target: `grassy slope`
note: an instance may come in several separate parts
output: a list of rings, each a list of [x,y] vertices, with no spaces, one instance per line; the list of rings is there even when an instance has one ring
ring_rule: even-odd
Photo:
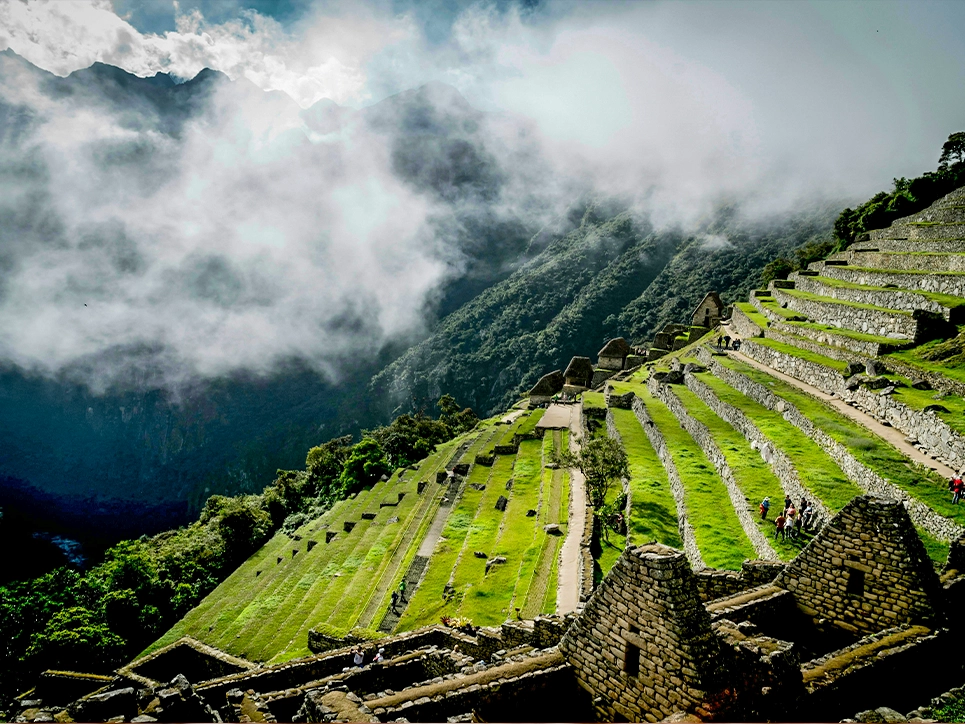
[[[651,417],[665,439],[685,490],[685,501],[699,550],[708,566],[738,570],[743,560],[756,558],[756,552],[744,533],[729,500],[725,486],[697,444],[681,426],[670,411],[662,402],[651,396],[645,385],[636,385],[636,393],[643,400]]]
[[[628,525],[628,533],[632,545],[640,545],[655,540],[661,543],[679,548],[683,545],[679,533],[676,505],[670,491],[669,482],[664,468],[633,411],[613,408],[611,412],[628,454],[631,472],[630,483],[631,510]]]
[[[768,495],[778,506],[785,496],[780,482],[770,467],[740,433],[723,420],[690,390],[678,384],[672,390],[686,408],[689,414],[708,428],[715,442],[724,456],[738,486],[745,497],[747,509],[751,511],[755,521],[764,534],[774,538],[772,545],[783,559],[788,560],[798,553],[804,542],[800,539],[795,541],[775,539],[773,517],[763,521],[758,513],[759,502]]]
[[[918,498],[940,513],[965,525],[965,506],[952,506],[947,492],[946,481],[935,472],[913,463],[891,446],[857,423],[844,416],[817,399],[796,388],[757,369],[731,359],[717,358],[726,366],[769,388],[773,392],[794,405],[820,429],[845,446],[860,462],[911,495]],[[753,415],[757,419],[756,411]]]

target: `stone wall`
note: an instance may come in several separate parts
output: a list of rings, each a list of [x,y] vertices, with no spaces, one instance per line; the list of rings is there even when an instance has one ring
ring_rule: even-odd
[[[656,721],[681,710],[705,717],[713,715],[705,705],[722,686],[725,674],[720,642],[711,629],[709,615],[700,602],[695,578],[683,553],[655,543],[625,551],[562,640],[560,650],[573,667],[579,684],[593,695],[596,715],[602,720]]]
[[[919,330],[919,322],[910,314],[888,312],[882,309],[853,306],[843,303],[821,302],[795,296],[773,287],[772,296],[782,306],[818,321],[834,326],[839,326],[856,331],[882,336],[897,335],[904,338],[915,339]]]
[[[695,578],[701,600],[706,603],[754,588],[761,585],[771,583],[778,574],[784,570],[785,564],[780,562],[758,560],[760,561],[743,561],[741,572],[708,568],[695,572]]]
[[[730,325],[743,338],[758,337],[763,336],[763,330],[754,322],[747,315],[741,308],[735,305],[731,316]]]
[[[805,338],[827,346],[837,347],[865,357],[875,357],[892,350],[901,348],[910,344],[901,340],[895,340],[893,344],[888,344],[855,339],[841,334],[835,334],[833,330],[821,330],[788,323],[782,320],[772,320],[768,331],[772,330],[782,333]],[[828,352],[822,352],[827,356]]]
[[[956,469],[965,468],[965,439],[934,413],[915,410],[888,395],[881,395],[879,390],[870,390],[860,385],[856,390],[846,390],[841,392],[841,398],[854,402],[856,406],[920,442],[941,461]]]
[[[763,460],[769,464],[780,482],[783,490],[796,501],[806,498],[812,505],[814,511],[817,531],[830,517],[830,513],[817,496],[804,485],[796,468],[788,456],[761,432],[747,415],[739,409],[719,399],[711,387],[692,374],[686,374],[684,379],[687,386],[719,416],[745,437],[759,452]],[[712,355],[706,355],[708,359],[713,360]]]
[[[747,340],[741,344],[741,352],[761,363],[771,368],[812,385],[820,390],[829,394],[837,391],[842,387],[844,379],[841,373],[823,365],[758,344],[751,340]]]
[[[741,374],[718,363],[707,349],[698,351],[698,357],[713,374],[735,389],[768,408],[782,413],[783,417],[821,447],[838,465],[846,476],[863,490],[872,494],[901,500],[906,507],[913,521],[938,539],[945,541],[957,538],[965,529],[950,519],[940,515],[924,503],[908,494],[859,462],[846,447],[818,428],[793,405],[764,387]]]
[[[680,478],[665,440],[660,431],[650,417],[642,400],[637,397],[633,398],[632,409],[663,465],[667,473],[672,495],[675,501],[678,520],[678,526],[686,555],[694,569],[699,570],[706,567],[703,560],[696,542],[692,526],[689,521],[684,495],[684,489]]]
[[[785,330],[770,328],[765,333],[765,337],[772,340],[844,362],[863,362],[870,356],[856,354],[849,349],[830,346],[814,341],[807,337],[798,336],[795,329],[788,334]]]
[[[951,319],[951,310],[923,295],[908,290],[898,289],[869,290],[844,287],[823,283],[821,277],[801,276],[795,273],[790,276],[794,281],[796,289],[813,294],[858,304],[868,304],[882,308],[913,312],[918,309],[924,309],[940,315],[947,320]]]
[[[918,623],[935,626],[941,622],[941,585],[922,543],[905,509],[898,500],[859,495],[847,504],[775,580],[775,584],[792,592],[801,610],[813,619],[818,627],[829,625],[857,634],[873,633],[902,624]]]
[[[661,384],[651,377],[648,383],[648,388],[653,396],[665,403],[683,427],[700,447],[708,459],[713,463],[727,490],[730,501],[744,532],[754,547],[758,558],[766,560],[779,560],[778,555],[757,525],[746,498],[740,489],[724,456],[706,426],[688,414],[686,408],[674,394],[670,385]]]
[[[965,271],[965,258],[960,254],[961,244],[956,244],[954,248],[949,248],[947,253],[937,253],[925,255],[919,254],[910,255],[900,252],[913,252],[918,250],[919,244],[904,242],[892,242],[894,249],[884,249],[881,245],[875,244],[881,251],[863,251],[857,247],[840,255],[850,264],[857,267],[867,267],[879,269],[890,269],[929,272]]]
[[[889,284],[902,288],[913,288],[928,292],[946,294],[965,298],[965,276],[958,274],[944,274],[937,270],[932,273],[902,273],[898,271],[885,271],[839,266],[825,266],[821,271],[822,275],[847,282],[881,287]]]

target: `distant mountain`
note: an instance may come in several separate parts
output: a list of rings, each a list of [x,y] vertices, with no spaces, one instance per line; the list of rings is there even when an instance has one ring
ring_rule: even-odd
[[[131,381],[95,395],[67,371],[55,380],[9,364],[0,366],[0,504],[15,518],[41,530],[45,515],[59,533],[105,542],[170,527],[189,518],[209,494],[261,490],[279,468],[301,467],[308,448],[328,438],[385,422],[400,410],[430,408],[445,391],[484,414],[500,408],[547,370],[564,366],[572,354],[594,354],[607,336],[624,335],[642,341],[664,322],[681,320],[706,290],[716,289],[729,301],[745,295],[766,262],[830,227],[830,214],[750,227],[721,216],[701,232],[726,237],[722,246],[676,231],[654,231],[647,220],[618,204],[572,190],[573,205],[554,219],[540,197],[547,173],[534,146],[504,140],[526,138],[527,129],[476,110],[453,88],[437,83],[401,93],[358,111],[324,100],[303,111],[287,96],[207,70],[183,84],[164,74],[142,79],[100,62],[62,79],[39,69],[8,50],[0,54],[0,81],[29,77],[46,97],[70,104],[79,115],[90,109],[107,112],[125,128],[150,131],[155,144],[105,149],[121,174],[125,163],[153,169],[146,182],[165,177],[165,145],[179,143],[187,124],[198,119],[217,88],[231,87],[263,114],[297,113],[309,134],[333,138],[356,123],[388,139],[393,173],[433,204],[432,231],[451,250],[447,279],[427,303],[425,339],[401,339],[355,351],[335,384],[295,361],[269,378],[240,374],[224,379],[191,383],[174,392]],[[0,296],[17,247],[57,243],[56,199],[39,183],[26,204],[0,204]],[[39,111],[0,96],[0,176],[43,179],[43,160],[31,154],[30,135],[45,120]]]

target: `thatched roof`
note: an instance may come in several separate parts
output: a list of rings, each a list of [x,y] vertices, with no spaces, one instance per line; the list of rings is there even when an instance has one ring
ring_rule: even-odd
[[[588,386],[593,374],[593,365],[588,357],[575,356],[571,360],[563,376],[568,379],[574,378],[582,382],[583,386]]]
[[[555,370],[543,376],[529,392],[529,395],[550,396],[557,394],[562,390],[565,381],[563,373],[559,370]]]
[[[598,353],[598,357],[625,357],[631,352],[631,348],[624,338],[620,337],[609,340],[605,345]]]

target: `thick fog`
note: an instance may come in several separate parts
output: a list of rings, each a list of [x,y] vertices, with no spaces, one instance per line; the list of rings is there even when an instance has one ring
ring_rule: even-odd
[[[0,50],[0,72],[0,361],[43,373],[79,375],[98,390],[120,380],[169,385],[244,369],[266,374],[296,357],[336,380],[340,370],[391,341],[417,338],[431,322],[442,288],[487,257],[511,265],[523,253],[504,239],[532,234],[551,221],[582,193],[613,194],[631,200],[659,226],[693,227],[722,203],[737,203],[747,215],[769,216],[816,203],[853,201],[888,186],[892,177],[932,170],[944,137],[965,127],[963,44],[955,34],[965,19],[962,5],[947,3],[578,3],[529,8],[472,4],[454,12],[444,33],[428,34],[418,12],[395,4],[321,3],[284,22],[240,7],[233,17],[210,23],[202,6],[172,6],[175,29],[157,33],[137,28],[106,0],[37,2],[0,1]],[[182,82],[211,67],[234,82],[209,73],[176,88],[156,79],[157,95],[109,80],[109,68],[86,69],[99,61],[144,77],[167,72]],[[419,94],[383,99],[430,82]]]

